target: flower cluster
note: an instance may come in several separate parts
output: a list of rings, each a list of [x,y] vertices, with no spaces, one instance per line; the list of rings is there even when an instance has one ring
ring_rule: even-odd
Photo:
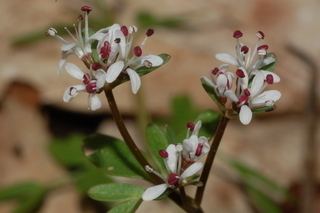
[[[203,136],[199,137],[198,134],[201,127],[201,123],[199,120],[195,125],[192,123],[187,123],[188,131],[187,136],[184,140],[182,144],[171,144],[164,150],[160,150],[159,154],[164,160],[165,166],[166,164],[167,173],[164,177],[149,167],[146,170],[159,176],[164,180],[165,183],[154,186],[147,188],[143,194],[142,199],[146,201],[153,200],[157,198],[163,194],[168,188],[174,189],[178,187],[194,183],[194,179],[192,177],[196,175],[203,167],[203,163],[197,161],[203,156],[208,153],[210,147],[208,143],[208,139]]]
[[[211,80],[207,77],[202,77],[202,82],[212,87],[218,102],[221,105],[225,108],[227,105],[228,99],[232,106],[227,109],[239,114],[240,121],[245,125],[249,124],[251,122],[253,111],[263,111],[272,110],[275,102],[279,100],[281,96],[280,92],[276,90],[265,90],[266,86],[269,85],[280,82],[280,77],[272,71],[268,70],[275,62],[275,57],[272,53],[268,53],[268,45],[262,43],[265,36],[263,32],[259,31],[256,34],[258,39],[253,48],[250,48],[239,41],[243,35],[241,31],[235,31],[233,36],[236,40],[236,48],[235,46],[236,57],[227,53],[220,53],[216,54],[216,58],[225,63],[220,66],[213,69],[211,73]],[[230,65],[235,68],[234,71],[230,71]]]
[[[52,28],[48,29],[48,35],[53,37],[62,42],[61,53],[62,51],[62,58],[59,62],[59,70],[65,69],[71,76],[81,81],[81,84],[69,87],[65,92],[63,98],[64,102],[68,102],[80,92],[87,92],[89,95],[89,109],[96,110],[102,106],[97,94],[101,92],[106,84],[110,84],[116,81],[121,75],[126,76],[130,79],[132,92],[136,95],[141,85],[141,80],[137,70],[142,67],[152,68],[162,65],[164,61],[160,56],[154,55],[147,55],[143,56],[143,47],[149,37],[153,35],[154,31],[148,28],[144,39],[140,45],[133,46],[133,38],[138,29],[134,26],[128,26],[116,24],[99,30],[91,35],[89,33],[88,16],[91,11],[91,7],[84,5],[81,9],[82,13],[78,19],[78,24],[74,26],[74,34],[68,28],[64,28],[72,39],[72,41],[68,41],[58,35],[57,29]],[[84,72],[74,64],[67,62],[67,58],[71,55],[75,55],[84,63],[88,71]]]

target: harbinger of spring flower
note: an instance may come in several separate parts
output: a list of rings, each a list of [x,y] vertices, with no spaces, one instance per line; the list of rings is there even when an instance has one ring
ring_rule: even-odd
[[[211,79],[202,76],[202,82],[213,89],[215,97],[218,97],[218,104],[223,106],[225,109],[234,113],[239,113],[239,120],[245,125],[250,124],[252,117],[252,112],[256,110],[272,110],[275,102],[279,100],[281,96],[280,92],[276,90],[264,90],[269,85],[280,82],[280,77],[272,71],[267,70],[268,66],[274,64],[276,60],[274,54],[268,52],[268,45],[261,43],[265,36],[263,32],[259,31],[256,33],[258,40],[253,48],[250,48],[240,42],[240,39],[243,35],[241,31],[235,31],[233,36],[236,40],[236,56],[226,53],[220,53],[216,54],[216,58],[225,63],[218,68],[214,68],[211,74]],[[226,105],[228,99],[231,103],[231,108]],[[227,70],[231,69],[235,68],[234,74]]]

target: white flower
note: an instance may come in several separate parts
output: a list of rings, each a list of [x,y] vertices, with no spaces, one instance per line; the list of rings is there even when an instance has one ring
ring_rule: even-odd
[[[269,74],[265,75],[265,73],[261,72],[257,72],[254,77],[252,81],[251,86],[244,90],[237,101],[237,104],[240,108],[239,117],[241,122],[246,125],[250,123],[252,118],[252,109],[260,108],[268,106],[273,106],[275,102],[281,98],[281,93],[276,90],[270,90],[264,91],[266,84],[274,82],[274,79],[278,79],[278,76],[273,73],[273,75]],[[272,77],[276,75],[276,78]]]
[[[66,26],[65,29],[69,35],[72,39],[72,41],[68,41],[63,38],[59,36],[57,30],[54,28],[49,28],[47,32],[48,34],[49,35],[55,38],[61,42],[62,42],[61,50],[62,54],[62,58],[59,62],[59,70],[63,69],[66,63],[66,58],[70,55],[74,54],[86,63],[89,64],[91,60],[87,56],[91,55],[92,52],[91,45],[94,40],[94,37],[89,37],[88,15],[91,10],[92,9],[88,6],[87,6],[80,7],[84,14],[79,16],[78,25],[74,25],[74,35]],[[84,27],[82,30],[82,24],[84,18]]]
[[[267,107],[272,107],[276,101],[280,100],[281,94],[278,90],[270,90],[264,91],[267,85],[280,82],[280,77],[275,73],[262,69],[267,65],[269,65],[275,62],[275,58],[273,54],[267,54],[268,45],[260,43],[264,38],[264,33],[260,31],[257,32],[258,41],[253,48],[250,48],[241,43],[239,39],[244,35],[239,31],[235,31],[233,37],[237,39],[236,48],[236,57],[233,56],[227,53],[220,53],[215,55],[217,59],[228,64],[224,64],[218,68],[215,68],[212,72],[213,76],[212,80],[206,77],[202,77],[203,81],[208,85],[215,89],[215,95],[223,99],[219,100],[219,103],[226,107],[227,100],[231,100],[232,106],[228,109],[240,114],[239,115],[240,121],[246,125],[250,123],[252,118],[252,110]],[[235,75],[228,71],[228,65],[235,66],[236,68]],[[233,77],[236,80],[232,81]]]
[[[159,197],[169,188],[175,188],[185,181],[190,177],[191,177],[201,170],[203,166],[203,164],[199,162],[196,162],[190,165],[182,172],[181,164],[182,156],[181,154],[182,150],[182,144],[173,145],[175,144],[171,144],[165,149],[167,150],[162,150],[162,155],[165,159],[165,163],[169,174],[164,178],[165,183],[150,187],[145,190],[142,196],[142,200],[148,201],[153,200]],[[145,168],[150,172],[155,172],[151,169]]]
[[[188,126],[188,132],[187,137],[183,142],[183,154],[185,158],[189,160],[194,161],[203,156],[209,152],[210,146],[208,142],[208,138],[207,138],[203,136],[198,137],[198,134],[201,127],[201,121],[198,121],[195,126],[191,125]],[[189,132],[191,129],[191,134],[189,137]]]
[[[102,87],[104,86],[106,73],[101,69],[100,69],[96,71],[91,71],[91,73],[85,73],[79,68],[75,65],[71,63],[66,63],[65,68],[68,73],[73,77],[82,81],[82,83],[77,85],[70,86],[65,92],[63,98],[64,101],[67,102],[71,101],[74,97],[78,95],[79,92],[87,92],[89,95],[89,99],[88,106],[90,110],[94,111],[100,108],[101,106],[101,102],[97,94]]]
[[[108,67],[106,79],[106,83],[112,83],[118,78],[121,73],[124,73],[128,75],[130,79],[132,92],[135,94],[137,93],[141,85],[140,77],[136,71],[139,67],[155,67],[159,66],[163,63],[163,59],[156,55],[150,55],[142,56],[142,49],[148,37],[149,37],[153,34],[153,30],[149,29],[146,34],[144,41],[138,46],[132,47],[133,36],[137,29],[135,26],[120,26],[119,24],[115,24],[107,29],[102,30],[97,32],[93,37],[98,38],[99,40],[97,48],[99,55],[99,63],[106,67]]]

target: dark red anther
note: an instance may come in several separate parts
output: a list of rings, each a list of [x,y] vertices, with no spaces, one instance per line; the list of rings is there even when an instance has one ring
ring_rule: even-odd
[[[186,127],[192,131],[194,130],[195,126],[196,125],[192,122],[188,122],[186,126]]]
[[[243,91],[245,96],[249,97],[251,94],[249,90],[250,89],[244,89],[244,91]]]
[[[81,81],[85,84],[89,84],[91,79],[89,74],[87,73],[83,75],[83,80]]]
[[[202,153],[203,148],[203,144],[198,144],[198,145],[196,149],[195,156],[199,157]]]
[[[210,72],[214,75],[218,74],[219,70],[220,69],[216,67]]]
[[[92,65],[92,69],[96,71],[97,70],[103,67],[101,65],[100,63],[93,63]]]
[[[246,46],[242,46],[241,48],[241,52],[245,54],[247,54],[249,50],[250,49]]]
[[[121,25],[121,30],[125,37],[126,36],[127,36],[129,32],[128,29],[128,27],[124,25],[122,27]]]
[[[243,70],[239,69],[236,70],[236,75],[240,78],[244,78],[245,76],[245,74]]]
[[[87,84],[86,85],[86,91],[89,93],[95,93],[97,89],[96,82],[97,81],[91,81]]]
[[[135,48],[134,46],[133,52],[136,57],[140,57],[142,54],[142,50],[140,46],[136,46]]]
[[[260,39],[264,39],[265,35],[262,31],[258,31],[256,34],[256,36]]]
[[[179,180],[179,176],[175,173],[170,173],[168,176],[167,181],[169,185],[174,186],[178,186]]]
[[[165,150],[160,150],[159,153],[160,157],[164,158],[168,158],[168,152]]]
[[[234,30],[233,37],[237,39],[238,39],[242,37],[243,35],[243,34],[240,30],[236,30],[235,32]]]
[[[244,95],[243,95],[239,97],[239,102],[238,100],[237,105],[242,105],[246,103],[247,103],[247,102],[249,98],[248,96]]]
[[[103,45],[103,47],[101,47],[100,52],[100,54],[101,58],[105,59],[109,57],[111,50],[111,46],[109,42],[107,41],[105,41]]]
[[[262,45],[257,48],[258,52],[260,50],[268,50],[269,46],[265,44],[266,45]]]
[[[148,29],[146,32],[146,36],[150,37],[151,36],[154,34],[154,30],[152,29]]]
[[[92,8],[90,6],[86,5],[85,5],[81,7],[81,11],[85,12],[89,14],[92,10]]]
[[[266,77],[266,82],[269,84],[273,84],[274,80],[273,76],[270,74],[269,73]]]

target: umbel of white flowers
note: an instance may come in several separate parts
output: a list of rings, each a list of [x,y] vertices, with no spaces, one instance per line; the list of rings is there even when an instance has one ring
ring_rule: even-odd
[[[188,131],[186,139],[184,139],[183,144],[171,144],[164,150],[160,150],[159,154],[164,160],[167,171],[166,175],[163,176],[149,167],[146,167],[146,170],[157,175],[163,179],[164,183],[154,186],[147,188],[144,192],[142,196],[142,200],[148,201],[156,199],[162,195],[168,188],[174,189],[182,185],[187,185],[191,183],[195,183],[195,181],[192,177],[196,175],[203,167],[203,163],[197,161],[202,157],[208,153],[210,147],[208,143],[208,138],[203,136],[199,137],[198,134],[201,127],[201,123],[202,122],[198,121],[195,126],[193,123],[187,123]]]
[[[148,38],[155,33],[152,29],[147,29],[146,36],[140,45],[133,46],[133,38],[138,29],[134,26],[127,26],[116,24],[99,30],[91,35],[89,35],[89,31],[88,16],[91,11],[91,7],[84,5],[81,9],[82,13],[78,19],[78,24],[74,26],[74,34],[67,27],[65,29],[73,41],[68,41],[58,35],[57,29],[52,28],[48,29],[48,35],[53,37],[62,42],[61,52],[63,56],[59,62],[59,70],[65,69],[73,77],[81,81],[81,84],[70,86],[65,92],[63,98],[64,102],[68,102],[80,92],[85,92],[89,94],[89,110],[98,110],[101,106],[101,102],[97,94],[100,93],[105,85],[114,82],[122,74],[128,75],[131,83],[131,90],[136,95],[141,85],[141,80],[139,74],[135,71],[141,67],[157,67],[163,64],[163,60],[160,56],[154,55],[143,55],[143,48]],[[87,71],[83,71],[74,64],[67,62],[67,58],[71,55],[76,55],[86,66]]]
[[[263,69],[275,62],[275,56],[272,54],[268,54],[268,45],[264,44],[261,44],[265,36],[263,32],[258,31],[256,35],[258,39],[253,48],[250,48],[239,41],[243,35],[241,31],[238,30],[234,32],[233,37],[236,39],[235,56],[227,53],[220,53],[216,54],[216,58],[225,63],[220,66],[213,69],[211,73],[211,80],[207,77],[202,77],[202,81],[213,88],[216,96],[219,97],[219,104],[226,106],[228,99],[231,103],[231,107],[227,110],[231,110],[236,113],[239,113],[239,120],[245,125],[249,124],[252,119],[253,110],[263,109],[271,107],[281,98],[281,93],[276,90],[264,90],[269,85],[280,82],[280,77],[273,72]],[[235,68],[235,72],[229,71],[230,66]]]

